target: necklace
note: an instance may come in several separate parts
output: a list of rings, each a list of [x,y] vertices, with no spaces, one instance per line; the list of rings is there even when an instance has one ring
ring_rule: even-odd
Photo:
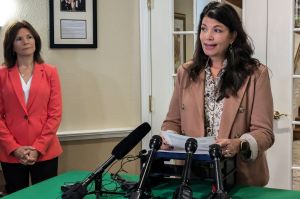
[[[24,66],[18,67],[20,76],[23,78],[26,78],[26,75],[27,77],[32,75],[33,70],[33,66],[26,66],[22,65]]]

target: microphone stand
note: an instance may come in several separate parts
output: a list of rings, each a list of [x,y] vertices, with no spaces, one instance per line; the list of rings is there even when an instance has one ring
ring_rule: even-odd
[[[137,189],[133,192],[131,193],[130,198],[131,199],[146,199],[151,198],[151,194],[150,191],[145,191],[145,183],[147,178],[148,178],[152,163],[153,157],[155,153],[160,147],[162,143],[162,139],[160,136],[156,135],[154,135],[150,141],[149,148],[150,146],[150,149],[148,153],[147,161],[143,168],[142,172],[140,176],[140,180],[139,180]]]
[[[220,159],[222,155],[221,149],[220,145],[216,144],[213,144],[209,146],[209,152],[210,156],[214,161],[215,172],[215,176],[217,188],[216,192],[212,192],[211,195],[209,195],[208,199],[230,199],[230,198],[224,190],[222,176],[220,165]]]
[[[113,163],[116,159],[120,159],[124,157],[127,153],[135,147],[151,129],[151,126],[147,123],[145,122],[139,126],[134,130],[127,136],[116,146],[114,148],[112,151],[112,155],[110,157],[85,179],[81,182],[70,186],[62,195],[62,199],[82,199],[87,193],[87,187],[94,179],[95,181],[95,191],[88,194],[95,193],[96,193],[96,197],[100,199],[100,195],[105,191],[101,191],[102,183],[102,177],[103,173],[107,167]],[[121,193],[110,192],[108,193],[121,194],[123,195],[125,193]]]
[[[102,182],[102,177],[103,173],[105,170],[116,158],[113,154],[112,157],[111,155],[107,161],[102,164],[91,174],[82,182],[80,183],[76,183],[69,188],[69,190],[65,191],[62,196],[62,199],[81,199],[86,195],[95,193],[97,199],[101,197],[99,196],[103,194],[101,192]],[[87,186],[94,180],[95,182],[95,191],[88,193],[87,190]]]
[[[182,182],[180,186],[178,187],[173,195],[173,199],[192,199],[193,194],[192,191],[191,187],[188,185],[189,181],[190,173],[191,168],[190,170],[192,160],[192,156],[195,151],[196,151],[197,147],[197,143],[196,139],[192,138],[188,138],[186,142],[185,147],[186,153],[187,151],[185,166],[182,176]]]

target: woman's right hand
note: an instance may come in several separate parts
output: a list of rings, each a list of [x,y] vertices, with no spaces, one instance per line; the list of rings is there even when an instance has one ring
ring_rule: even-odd
[[[162,150],[172,150],[173,149],[173,145],[172,147],[163,136],[164,135],[161,135],[162,139],[162,144],[160,148]]]

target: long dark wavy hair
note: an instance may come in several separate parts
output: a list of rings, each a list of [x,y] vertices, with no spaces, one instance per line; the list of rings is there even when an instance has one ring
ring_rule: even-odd
[[[211,2],[204,8],[202,14],[201,12],[198,28],[196,47],[193,57],[193,62],[189,70],[189,75],[192,80],[196,81],[200,72],[204,69],[207,62],[209,58],[204,52],[201,45],[200,36],[202,21],[205,16],[214,19],[223,24],[228,28],[231,34],[236,33],[236,38],[232,45],[231,50],[228,49],[225,55],[225,59],[227,59],[227,65],[224,73],[221,78],[220,82],[219,91],[219,95],[218,100],[220,100],[231,95],[236,96],[238,91],[242,85],[247,76],[251,75],[258,67],[259,63],[258,59],[252,58],[253,53],[253,49],[250,41],[242,26],[241,20],[237,13],[232,6],[224,3],[215,2]]]
[[[25,28],[29,30],[35,40],[35,44],[34,61],[38,63],[44,63],[44,61],[42,58],[40,53],[41,49],[41,40],[39,35],[36,30],[35,30],[31,24],[24,20],[20,21],[16,21],[9,25],[5,33],[4,42],[3,40],[4,58],[4,64],[5,64],[7,68],[11,68],[15,65],[17,60],[17,56],[14,50],[14,42],[16,38],[18,32],[21,28]]]

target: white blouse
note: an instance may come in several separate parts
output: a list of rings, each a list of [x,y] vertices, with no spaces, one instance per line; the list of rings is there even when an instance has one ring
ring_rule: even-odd
[[[26,84],[26,82],[25,82],[20,73],[20,77],[23,91],[25,99],[25,104],[27,104],[29,96],[30,88],[32,79],[32,75]]]

